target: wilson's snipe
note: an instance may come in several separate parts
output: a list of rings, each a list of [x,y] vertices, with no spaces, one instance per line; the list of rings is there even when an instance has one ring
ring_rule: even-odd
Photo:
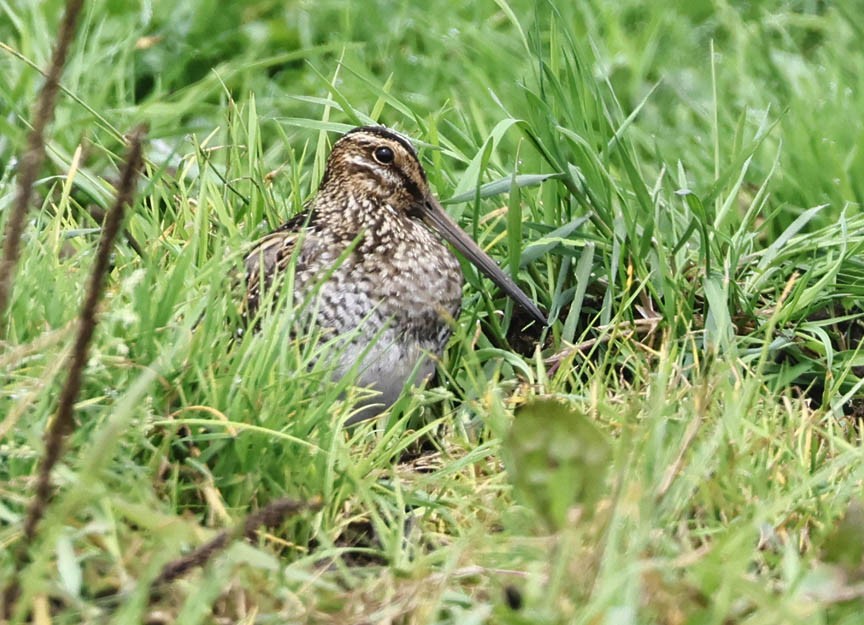
[[[356,385],[374,388],[381,394],[348,422],[373,416],[394,402],[417,366],[416,380],[421,381],[431,374],[435,366],[428,356],[441,354],[451,334],[451,322],[460,312],[463,277],[459,262],[435,233],[443,237],[543,325],[547,322],[542,312],[448,216],[430,190],[426,175],[409,140],[384,126],[355,127],[334,144],[319,189],[307,212],[298,215],[258,242],[246,259],[247,285],[247,318],[255,317],[264,290],[279,283],[292,256],[296,258],[294,272],[295,302],[306,298],[320,284],[315,305],[307,307],[319,328],[327,335],[349,337],[339,361],[335,363],[335,376],[342,377],[362,358]]]

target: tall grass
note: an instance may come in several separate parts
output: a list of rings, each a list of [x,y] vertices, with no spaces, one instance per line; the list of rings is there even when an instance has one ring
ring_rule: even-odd
[[[150,125],[147,174],[116,251],[66,453],[54,474],[55,495],[30,549],[14,622],[152,622],[855,623],[861,608],[861,533],[856,518],[863,468],[856,417],[860,417],[864,222],[860,209],[861,11],[809,2],[579,3],[482,2],[395,6],[390,3],[215,3],[199,0],[175,6],[162,0],[135,7],[89,2],[66,70],[4,326],[0,399],[0,579],[9,580],[46,428],[54,413],[75,317],[121,163],[123,133],[141,121]],[[431,182],[454,216],[549,311],[554,323],[540,333],[468,266],[464,308],[433,385],[409,390],[385,418],[345,431],[358,391],[326,381],[326,355],[339,346],[289,336],[290,314],[279,316],[257,333],[237,337],[240,263],[251,241],[299,211],[315,190],[329,148],[340,130],[376,120],[415,136]],[[9,2],[0,9],[0,226],[8,219],[31,106],[52,46],[62,2]],[[165,568],[226,530],[238,537],[246,515],[284,497],[323,504],[231,545],[172,583],[150,592]],[[545,419],[538,396],[557,401],[569,427]]]

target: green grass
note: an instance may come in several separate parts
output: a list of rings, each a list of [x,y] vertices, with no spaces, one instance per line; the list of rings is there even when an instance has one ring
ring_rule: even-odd
[[[141,121],[150,125],[147,172],[125,224],[145,254],[119,241],[67,451],[53,476],[57,491],[22,574],[18,621],[50,611],[52,622],[315,623],[858,623],[864,603],[864,537],[859,520],[864,460],[860,438],[864,321],[864,155],[863,4],[806,1],[710,2],[456,3],[210,1],[131,3],[94,1],[87,5],[69,61],[19,265],[0,358],[0,581],[8,582],[46,426],[54,414],[103,212],[111,203],[126,132]],[[408,392],[387,418],[346,432],[340,425],[355,407],[338,397],[350,384],[321,384],[329,344],[284,339],[287,317],[237,341],[238,270],[250,242],[298,211],[314,191],[335,132],[369,121],[385,122],[416,138],[431,182],[453,216],[519,280],[555,321],[547,333],[522,335],[519,313],[470,271],[459,325],[439,367],[439,384]],[[30,115],[62,12],[62,2],[14,0],[0,5],[0,226],[7,220]],[[165,564],[282,496],[324,499],[321,511],[303,513],[251,544],[240,541],[148,602],[149,585]],[[566,406],[552,417],[538,396],[557,398]]]

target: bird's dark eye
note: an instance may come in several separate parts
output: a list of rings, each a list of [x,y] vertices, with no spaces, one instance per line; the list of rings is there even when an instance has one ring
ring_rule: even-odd
[[[374,152],[373,155],[376,161],[382,164],[389,164],[393,162],[395,157],[394,152],[388,147],[377,147]]]

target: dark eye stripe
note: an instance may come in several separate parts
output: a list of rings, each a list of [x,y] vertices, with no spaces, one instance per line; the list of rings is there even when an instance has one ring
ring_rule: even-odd
[[[417,160],[417,155],[411,143],[404,137],[382,126],[363,126],[348,131],[345,136],[356,133],[364,133],[387,139],[398,143]]]
[[[420,190],[418,186],[408,175],[400,174],[401,179],[404,186],[414,199],[420,201],[424,199],[424,194]]]

